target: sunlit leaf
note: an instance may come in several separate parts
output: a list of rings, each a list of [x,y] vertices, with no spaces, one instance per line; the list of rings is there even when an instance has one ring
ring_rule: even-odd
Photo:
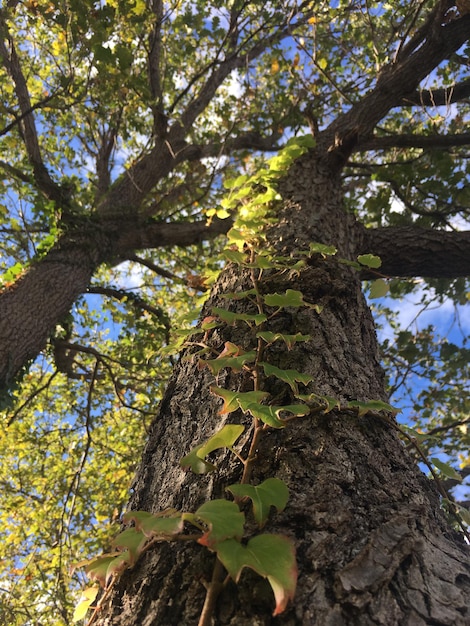
[[[205,457],[217,449],[226,448],[230,449],[243,432],[245,428],[241,425],[231,424],[226,424],[203,444],[196,447],[187,455],[180,460],[181,467],[185,468],[190,467],[193,472],[197,474],[203,474],[212,471],[217,467],[205,460]]]
[[[297,383],[300,382],[304,385],[308,385],[313,380],[311,376],[291,369],[285,370],[279,368],[268,363],[263,363],[259,364],[263,367],[266,376],[274,376],[288,384],[296,396],[299,392]]]
[[[79,602],[76,607],[73,614],[73,622],[77,622],[85,618],[86,614],[98,595],[99,590],[99,586],[94,586],[83,590],[80,598]]]

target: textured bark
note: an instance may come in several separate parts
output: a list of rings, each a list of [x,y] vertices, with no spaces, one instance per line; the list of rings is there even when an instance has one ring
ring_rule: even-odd
[[[9,385],[20,370],[44,348],[48,338],[61,318],[69,312],[72,305],[79,295],[85,292],[94,272],[103,259],[109,246],[109,240],[98,232],[90,230],[74,237],[65,235],[55,248],[50,251],[45,258],[33,264],[31,268],[13,284],[0,293],[0,389]]]
[[[364,234],[364,240],[361,253],[371,253],[379,256],[382,261],[380,272],[388,276],[411,277],[417,276],[439,278],[451,278],[470,275],[470,231],[458,232],[439,231],[411,226],[394,227],[366,230]]]
[[[204,221],[193,223],[141,223],[136,219],[122,217],[113,219],[96,219],[85,226],[81,225],[71,228],[45,256],[37,261],[13,284],[4,289],[0,294],[0,389],[8,387],[21,369],[42,350],[55,327],[70,310],[76,299],[87,290],[91,279],[98,266],[104,262],[120,262],[137,249],[146,247],[185,246],[215,237],[227,228],[221,220],[214,219],[210,226]]]
[[[327,414],[300,418],[282,430],[270,430],[260,441],[253,476],[255,484],[273,475],[287,482],[291,495],[286,511],[271,518],[265,530],[285,534],[296,541],[299,567],[298,591],[294,603],[282,615],[272,618],[273,596],[266,581],[246,571],[238,585],[228,584],[219,598],[213,616],[214,626],[293,625],[443,624],[463,626],[469,622],[470,572],[467,547],[444,520],[434,488],[415,466],[389,423],[336,410]],[[277,332],[310,334],[312,340],[289,350],[275,343],[265,357],[272,364],[309,373],[314,378],[309,390],[342,400],[386,400],[372,319],[361,292],[360,279],[351,268],[332,259],[316,259],[299,274],[268,275],[262,289],[267,293],[284,292],[286,288],[301,289],[306,300],[324,306],[320,315],[311,309],[289,310],[273,318],[270,329]],[[176,368],[153,427],[134,485],[130,508],[156,511],[169,507],[192,512],[207,499],[223,496],[225,487],[240,479],[240,467],[230,456],[219,455],[219,472],[199,478],[179,468],[178,459],[228,421],[250,424],[242,414],[218,415],[220,401],[208,391],[214,377],[191,360],[188,350]],[[213,556],[196,544],[162,544],[149,552],[117,582],[107,605],[101,610],[98,622],[102,626],[197,624],[205,593],[203,581],[210,580]],[[336,245],[342,258],[354,258],[362,244],[362,232],[342,209],[339,179],[314,153],[298,161],[282,184],[283,207],[268,237],[282,254],[296,253],[313,241]],[[232,267],[222,274],[207,306],[229,306],[220,294],[248,287],[249,279]],[[229,339],[246,349],[252,347],[252,336],[246,325],[214,331],[211,341],[218,349]],[[248,375],[221,372],[216,384],[232,389],[250,390]],[[278,404],[291,401],[289,389],[269,378],[265,383]],[[246,301],[231,301],[230,309],[252,311]]]

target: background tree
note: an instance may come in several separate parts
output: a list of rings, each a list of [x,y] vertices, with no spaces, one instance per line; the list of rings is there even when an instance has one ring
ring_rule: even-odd
[[[289,136],[312,130],[316,146],[277,177],[269,211],[276,211],[278,226],[267,229],[268,241],[280,257],[296,259],[313,242],[336,246],[339,258],[354,262],[359,254],[379,254],[383,277],[401,277],[389,284],[397,299],[417,288],[413,277],[424,276],[423,303],[447,297],[463,303],[469,260],[468,212],[466,43],[470,34],[470,18],[452,2],[383,4],[339,3],[164,3],[126,2],[9,2],[0,12],[3,128],[1,132],[3,287],[0,297],[0,374],[5,408],[2,533],[9,547],[3,560],[2,617],[6,623],[70,623],[79,574],[71,578],[67,564],[106,548],[126,500],[126,489],[143,441],[149,439],[134,487],[132,507],[155,511],[170,505],[189,511],[239,478],[237,468],[224,456],[217,477],[195,478],[179,469],[179,459],[220,427],[220,398],[209,391],[215,375],[192,359],[180,361],[164,398],[159,420],[151,425],[173,359],[161,345],[173,342],[171,331],[194,317],[205,277],[221,267],[219,235],[230,229],[233,206],[220,212],[224,179],[262,171],[266,153],[278,150]],[[253,478],[282,477],[292,494],[286,512],[270,521],[270,529],[294,537],[299,551],[299,591],[288,612],[272,619],[273,602],[261,579],[244,574],[238,591],[228,586],[215,609],[216,623],[400,623],[466,623],[469,572],[464,547],[440,513],[437,495],[398,440],[391,423],[377,417],[352,415],[346,403],[386,400],[370,316],[358,281],[378,275],[312,253],[299,274],[267,267],[263,295],[296,288],[323,310],[286,310],[275,318],[276,333],[302,332],[313,339],[290,350],[274,345],[268,350],[275,366],[300,370],[313,379],[306,390],[335,400],[328,413],[315,413],[261,440]],[[416,334],[396,327],[396,339],[387,343],[384,357],[395,392],[405,394],[407,382],[424,373],[429,379],[414,397],[417,426],[434,434],[422,442],[423,450],[444,451],[464,468],[468,465],[466,370],[469,352],[428,329]],[[211,576],[212,556],[198,547],[169,546],[148,554],[118,584],[102,623],[196,623],[205,596],[200,577]],[[252,281],[252,272],[234,264],[222,275],[207,306],[227,308],[222,291],[237,291]],[[227,340],[248,350],[252,331],[246,324],[211,333],[211,349],[220,351]],[[265,377],[270,393],[284,407],[292,401],[290,389]],[[245,376],[222,374],[229,389],[246,383]],[[250,301],[230,304],[237,314],[252,314]],[[260,206],[256,226],[270,223]]]

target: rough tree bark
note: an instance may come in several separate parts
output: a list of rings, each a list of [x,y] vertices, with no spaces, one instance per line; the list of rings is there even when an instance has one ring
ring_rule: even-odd
[[[266,581],[246,573],[237,587],[229,584],[219,598],[212,623],[219,625],[398,624],[467,624],[469,619],[470,567],[467,547],[442,516],[436,491],[407,455],[393,427],[375,418],[360,418],[335,410],[325,415],[300,418],[282,431],[272,431],[261,440],[253,476],[255,483],[274,475],[287,482],[291,496],[285,512],[272,518],[266,531],[284,533],[296,540],[299,568],[298,590],[294,604],[282,615],[272,618],[273,600]],[[302,290],[305,300],[323,305],[321,315],[310,309],[292,310],[276,318],[272,330],[283,333],[301,332],[312,336],[311,341],[289,350],[273,349],[267,359],[279,368],[294,368],[312,375],[311,391],[342,400],[386,400],[373,324],[356,271],[335,261],[318,260],[296,276],[274,277],[263,286],[267,293],[282,292],[289,288]],[[179,459],[234,416],[219,416],[220,400],[208,392],[213,377],[185,355],[175,371],[154,424],[135,483],[130,507],[154,512],[170,507],[192,512],[206,500],[223,496],[225,486],[239,480],[239,470],[229,458],[221,461],[217,476],[196,477],[179,469]],[[104,626],[196,624],[206,594],[201,580],[210,578],[212,557],[198,545],[160,545],[142,558],[133,569],[123,575],[98,623]],[[313,241],[336,245],[340,257],[352,259],[363,249],[363,232],[342,209],[339,168],[319,150],[297,161],[281,185],[283,204],[276,227],[270,231],[270,238],[281,254],[294,254]],[[222,275],[207,306],[228,306],[219,294],[248,287],[246,278],[230,267]],[[252,337],[246,326],[214,333],[212,341],[219,350],[227,339],[248,349]],[[224,374],[216,382],[231,389],[243,389],[247,382],[245,375]],[[287,390],[274,386],[270,393],[289,402]],[[232,302],[231,308],[239,311],[243,304]]]

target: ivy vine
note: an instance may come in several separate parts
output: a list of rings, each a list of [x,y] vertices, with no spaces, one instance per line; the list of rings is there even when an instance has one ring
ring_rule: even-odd
[[[132,567],[143,554],[162,541],[195,541],[216,555],[212,580],[206,583],[206,599],[200,615],[199,626],[207,626],[210,622],[217,597],[223,587],[220,579],[224,568],[228,577],[237,582],[246,567],[268,580],[275,598],[274,616],[282,613],[296,592],[297,572],[294,542],[286,536],[262,532],[273,508],[281,513],[288,504],[289,489],[282,480],[272,477],[254,485],[251,478],[260,439],[268,430],[286,428],[292,420],[335,410],[352,413],[358,416],[371,415],[387,422],[414,446],[437,480],[432,463],[445,475],[456,470],[437,460],[428,461],[419,448],[418,435],[398,426],[394,418],[398,410],[382,401],[340,403],[337,399],[302,391],[313,380],[308,374],[292,369],[281,369],[265,360],[266,348],[280,342],[290,350],[295,344],[309,341],[312,337],[301,333],[283,334],[270,330],[269,324],[283,309],[309,307],[321,315],[321,306],[304,300],[302,292],[288,288],[284,293],[262,293],[263,274],[267,270],[300,271],[310,257],[320,255],[326,259],[336,254],[336,248],[313,242],[307,251],[300,251],[296,259],[276,256],[265,242],[264,226],[271,221],[276,204],[280,199],[275,185],[294,160],[313,146],[311,136],[292,139],[281,152],[269,162],[267,169],[251,177],[242,176],[226,184],[229,194],[219,211],[213,211],[210,216],[226,217],[228,212],[237,209],[238,217],[228,236],[228,246],[223,254],[224,259],[235,264],[250,275],[252,285],[245,291],[223,294],[226,299],[249,300],[253,305],[255,313],[239,313],[220,307],[213,307],[210,315],[203,319],[197,331],[205,333],[203,338],[193,342],[194,328],[176,345],[197,348],[190,356],[200,368],[208,368],[216,380],[222,370],[247,373],[251,381],[251,391],[235,391],[212,384],[209,391],[222,400],[220,416],[240,411],[252,419],[248,452],[243,454],[237,444],[246,430],[242,424],[226,423],[215,433],[186,454],[180,461],[180,466],[200,475],[217,471],[217,466],[207,458],[216,450],[225,450],[236,458],[243,470],[240,482],[226,486],[227,497],[208,501],[192,512],[169,509],[156,513],[129,511],[123,517],[124,524],[132,525],[121,532],[113,541],[114,551],[77,564],[98,584],[85,590],[74,614],[74,621],[82,620],[95,602],[101,586],[104,591],[88,623],[94,622],[113,585],[123,570]],[[252,331],[253,345],[247,350],[228,340],[219,352],[209,342],[212,331],[223,326],[246,324]],[[276,405],[264,385],[269,377],[275,377],[290,388],[297,404]],[[372,255],[361,255],[353,265],[359,270],[364,266],[374,270],[380,267],[380,259]],[[252,512],[259,534],[245,536],[246,512]],[[385,280],[381,277],[374,291],[383,296]],[[456,506],[450,503],[450,509],[457,515]]]

